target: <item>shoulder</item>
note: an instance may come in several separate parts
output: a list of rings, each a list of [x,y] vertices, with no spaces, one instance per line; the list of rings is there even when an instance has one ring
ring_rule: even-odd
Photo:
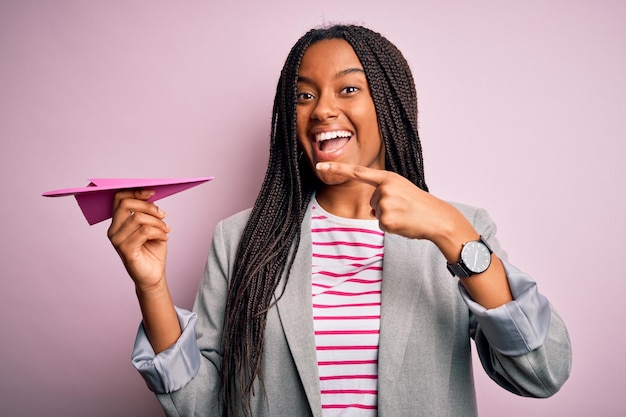
[[[478,216],[488,216],[486,210],[482,208],[477,207],[462,203],[452,201],[448,201],[448,203],[455,207],[460,212],[467,218],[471,221]]]
[[[231,215],[223,219],[219,223],[223,227],[230,228],[243,227],[247,222],[251,214],[252,208],[248,208],[246,209]]]
[[[224,238],[228,240],[229,237],[239,237],[242,233],[249,218],[252,209],[248,208],[223,219],[218,222],[215,229],[215,234],[219,234]]]

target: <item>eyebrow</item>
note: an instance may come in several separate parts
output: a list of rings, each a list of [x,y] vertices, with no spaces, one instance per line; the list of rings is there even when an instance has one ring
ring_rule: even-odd
[[[336,78],[339,78],[346,75],[357,72],[358,73],[363,73],[364,75],[365,71],[361,68],[349,68],[339,72],[336,74]]]
[[[336,75],[335,73],[335,78],[340,78],[346,75],[353,73],[360,73],[365,74],[365,73],[364,69],[360,68],[350,68],[339,71]],[[312,82],[309,78],[298,75],[297,81],[300,82],[307,82],[312,83]]]

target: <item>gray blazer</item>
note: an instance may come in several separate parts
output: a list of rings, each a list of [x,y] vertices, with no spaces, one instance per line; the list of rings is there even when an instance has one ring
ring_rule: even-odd
[[[470,300],[447,270],[444,257],[431,241],[413,240],[390,234],[385,234],[378,373],[378,416],[477,416],[477,411],[471,364],[470,341],[473,337],[484,369],[493,380],[506,389],[522,396],[547,397],[557,392],[569,375],[571,360],[570,342],[565,325],[543,296],[536,291],[535,281],[506,262],[506,256],[495,237],[495,226],[485,211],[461,205],[456,205],[504,261],[515,300],[498,309],[486,310]],[[322,416],[312,316],[311,289],[311,250],[310,218],[307,214],[302,226],[302,237],[284,294],[268,314],[263,362],[264,388],[256,383],[252,407],[255,416]],[[241,233],[250,213],[245,211],[220,222],[216,227],[204,277],[194,307],[197,317],[195,333],[201,356],[199,369],[195,377],[179,390],[157,395],[168,416],[220,416],[219,392],[220,346],[223,315],[228,283]],[[276,293],[283,291],[284,281]]]

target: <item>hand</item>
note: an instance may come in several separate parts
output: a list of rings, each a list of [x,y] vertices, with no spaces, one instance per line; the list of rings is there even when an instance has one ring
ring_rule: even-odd
[[[145,291],[164,283],[168,233],[170,229],[163,220],[167,215],[154,204],[147,201],[155,192],[146,190],[128,190],[115,193],[112,221],[107,233],[109,239],[120,256],[125,267],[139,291]]]
[[[370,201],[373,213],[378,220],[381,228],[385,232],[397,234],[410,238],[431,240],[441,248],[450,245],[443,240],[450,240],[450,235],[460,231],[469,236],[475,237],[476,233],[471,225],[456,208],[444,201],[421,189],[397,173],[337,162],[323,162],[317,164],[316,169],[369,184],[375,188]]]

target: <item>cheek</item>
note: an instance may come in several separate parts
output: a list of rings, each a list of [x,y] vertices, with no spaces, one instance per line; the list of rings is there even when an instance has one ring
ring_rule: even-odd
[[[305,107],[303,106],[298,106],[296,109],[296,129],[299,133],[307,129],[309,120],[309,113]]]
[[[358,135],[363,141],[367,142],[368,146],[375,146],[378,144],[382,145],[382,137],[380,129],[375,113],[373,115],[369,112],[364,111],[360,114],[353,114],[353,120],[360,120],[360,123],[358,125]]]
[[[379,132],[377,114],[374,106],[372,100],[368,100],[363,102],[358,106],[353,107],[350,112],[350,118],[354,121],[358,121],[361,129],[369,136]]]
[[[304,126],[305,126],[303,122],[302,124],[301,117],[297,114],[296,121],[296,128],[298,145],[303,149],[307,141],[306,138],[306,134]]]

